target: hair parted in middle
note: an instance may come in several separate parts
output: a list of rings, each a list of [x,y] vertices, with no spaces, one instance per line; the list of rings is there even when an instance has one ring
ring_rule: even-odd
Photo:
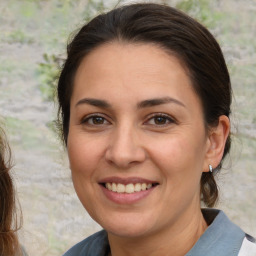
[[[149,3],[133,4],[117,8],[107,13],[99,15],[83,26],[70,43],[67,48],[67,58],[59,78],[58,87],[58,100],[59,104],[58,121],[58,125],[60,129],[63,142],[67,145],[67,141],[69,130],[70,106],[70,101],[74,84],[74,78],[77,70],[83,58],[92,51],[101,45],[116,41],[123,43],[142,44],[140,43],[153,44],[160,47],[171,55],[176,56],[182,63],[192,83],[193,89],[201,101],[204,115],[204,121],[206,129],[216,126],[221,115],[229,116],[231,112],[230,108],[232,97],[232,93],[229,73],[221,49],[219,45],[213,36],[205,27],[195,20],[184,13],[174,8],[165,5]],[[218,189],[214,177],[215,172],[220,169],[222,165],[222,161],[212,173],[208,172],[202,174],[201,181],[201,190],[202,200],[207,206],[212,207],[216,202],[218,198]],[[231,141],[229,135],[225,147],[223,158],[229,153]]]

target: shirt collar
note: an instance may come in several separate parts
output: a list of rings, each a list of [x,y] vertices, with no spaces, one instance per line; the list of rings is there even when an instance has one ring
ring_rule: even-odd
[[[209,225],[204,233],[190,251],[185,256],[196,256],[201,255],[214,256],[218,255],[219,256],[227,256],[225,255],[233,256],[237,256],[243,241],[245,234],[240,228],[230,221],[226,215],[222,211],[214,209],[202,209],[202,212],[206,221]]]

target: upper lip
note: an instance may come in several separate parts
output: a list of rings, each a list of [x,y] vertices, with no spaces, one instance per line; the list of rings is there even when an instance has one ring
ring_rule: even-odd
[[[104,178],[98,182],[101,183],[118,183],[126,185],[129,184],[143,183],[150,184],[156,184],[160,183],[154,180],[151,180],[139,177],[128,177],[126,178],[113,176],[111,177]]]

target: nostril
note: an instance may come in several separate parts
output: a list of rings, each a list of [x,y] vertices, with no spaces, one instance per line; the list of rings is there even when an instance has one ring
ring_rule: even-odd
[[[105,157],[106,161],[112,165],[113,165],[117,166],[121,168],[128,168],[132,165],[140,163],[146,160],[146,152],[145,154],[144,149],[132,142],[131,143],[132,139],[128,140],[129,139],[119,139],[121,140],[117,141],[109,146],[105,153]]]

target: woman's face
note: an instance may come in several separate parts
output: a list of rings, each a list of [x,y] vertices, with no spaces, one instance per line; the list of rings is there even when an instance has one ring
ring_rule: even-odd
[[[200,179],[203,171],[207,171],[208,163],[206,155],[210,142],[205,129],[201,104],[198,96],[194,93],[190,80],[183,67],[177,58],[168,54],[160,48],[150,44],[133,44],[113,42],[99,47],[84,58],[76,74],[70,109],[71,113],[67,147],[74,186],[79,198],[86,209],[93,218],[108,231],[116,235],[130,237],[152,234],[166,228],[173,227],[180,221],[186,226],[186,220],[193,218],[193,214],[200,209]]]

